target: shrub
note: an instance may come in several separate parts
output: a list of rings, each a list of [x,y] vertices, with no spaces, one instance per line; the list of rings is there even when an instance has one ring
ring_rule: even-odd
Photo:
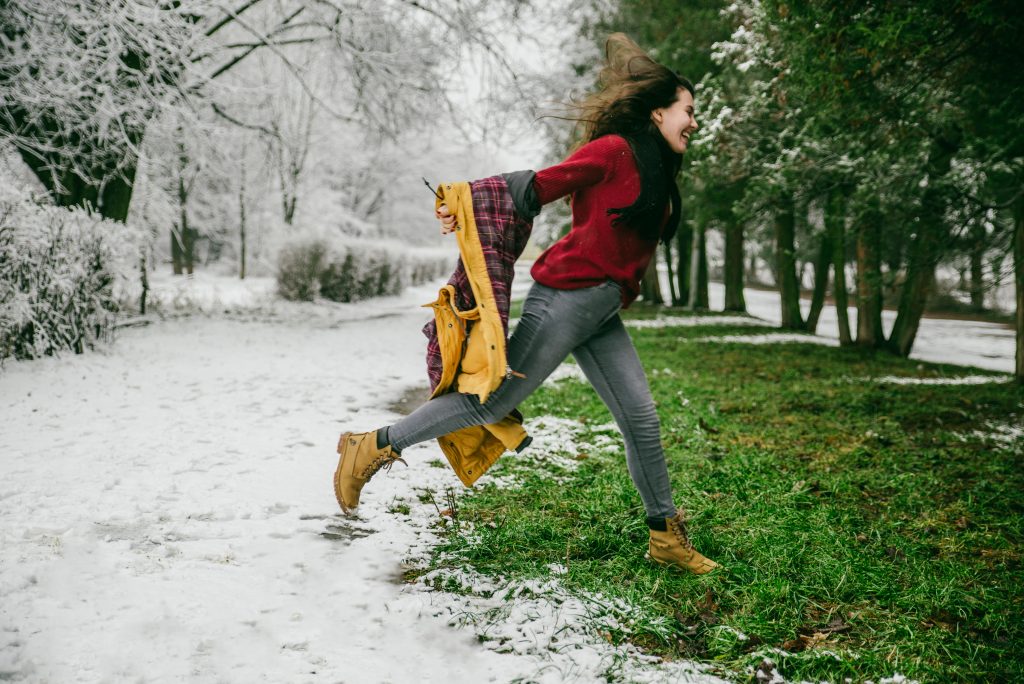
[[[398,294],[408,286],[419,284],[448,275],[452,268],[452,255],[435,250],[414,250],[393,244],[351,239],[331,241],[321,237],[303,237],[285,246],[279,256],[277,279],[279,292],[285,299],[310,301],[318,297],[339,302],[353,302],[374,297]]]
[[[114,282],[127,253],[127,230],[124,225],[97,217],[81,209],[41,205],[26,194],[6,186],[0,198],[0,359],[12,356],[18,359],[38,358],[69,350],[80,353],[111,337],[118,306],[113,291]]]
[[[325,242],[318,240],[312,240],[305,243],[288,245],[283,248],[279,256],[277,280],[280,293],[285,299],[308,301],[312,300],[320,293],[320,278],[323,272],[327,250]]]

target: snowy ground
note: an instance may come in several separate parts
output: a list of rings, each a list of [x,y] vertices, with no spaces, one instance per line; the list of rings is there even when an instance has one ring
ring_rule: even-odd
[[[347,306],[270,305],[261,300],[265,282],[243,286],[222,283],[224,300],[249,287],[260,315],[225,318],[198,316],[122,330],[117,345],[105,352],[5,365],[0,383],[0,680],[42,682],[431,682],[590,681],[629,654],[581,631],[552,651],[539,644],[538,634],[574,634],[581,603],[540,605],[515,587],[507,587],[518,615],[502,620],[503,640],[484,648],[476,637],[478,625],[456,630],[475,597],[460,597],[401,582],[403,568],[426,556],[439,518],[430,498],[442,503],[446,487],[462,488],[449,469],[427,465],[442,456],[435,442],[408,449],[409,466],[378,474],[365,493],[359,520],[341,517],[330,486],[339,432],[372,429],[396,419],[390,402],[426,383],[421,327],[430,313],[415,306],[436,297],[436,283],[386,300]],[[657,680],[713,682],[711,677],[690,678],[685,663],[655,670],[637,660]],[[194,292],[191,299],[212,302],[209,293]],[[388,514],[405,505],[409,514]]]
[[[42,682],[381,682],[594,681],[613,664],[628,681],[718,682],[685,663],[655,664],[607,644],[584,627],[599,599],[577,596],[537,602],[533,591],[466,575],[468,598],[401,583],[402,570],[426,556],[437,531],[437,508],[447,487],[461,487],[448,469],[428,465],[442,456],[434,442],[413,447],[406,455],[411,467],[398,466],[370,483],[358,520],[339,516],[330,485],[339,431],[372,429],[395,420],[391,402],[425,384],[423,325],[437,285],[415,288],[398,297],[355,305],[293,305],[275,302],[265,280],[242,285],[218,281],[223,291],[213,297],[201,277],[191,285],[165,283],[156,296],[190,298],[208,312],[256,302],[248,316],[198,316],[125,329],[109,351],[4,366],[0,378],[0,680]],[[947,352],[970,346],[922,326],[922,340],[940,337]],[[1004,350],[986,339],[994,358],[973,365],[1006,369]],[[759,293],[749,293],[752,313],[768,316]],[[557,598],[559,568],[553,567],[546,591]],[[600,619],[616,620],[629,615],[624,605]],[[477,613],[496,617],[486,624],[466,617]],[[568,636],[556,647],[548,640],[555,631]]]
[[[924,318],[921,323],[910,358],[933,362],[952,363],[1011,373],[1014,369],[1015,331],[1010,325],[983,322]],[[779,294],[773,291],[747,289],[743,290],[748,312],[776,326],[782,321]],[[838,325],[835,305],[828,305],[823,308],[818,327],[819,336],[838,341]],[[712,282],[709,286],[709,302],[712,310],[721,310],[724,302],[724,285]],[[895,311],[883,311],[883,325],[887,335],[895,322]],[[848,309],[848,319],[855,333],[857,316],[855,306]],[[805,316],[809,308],[809,301],[803,299],[800,303]]]

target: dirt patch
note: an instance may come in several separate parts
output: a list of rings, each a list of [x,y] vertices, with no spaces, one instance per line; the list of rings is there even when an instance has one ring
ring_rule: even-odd
[[[397,399],[388,405],[387,409],[402,415],[408,415],[428,400],[431,391],[425,387],[413,387],[408,389]]]

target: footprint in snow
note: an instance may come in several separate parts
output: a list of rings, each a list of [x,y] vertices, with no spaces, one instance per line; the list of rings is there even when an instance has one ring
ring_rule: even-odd
[[[320,536],[328,540],[344,542],[346,544],[350,543],[356,539],[367,537],[376,532],[376,530],[358,526],[343,520],[339,520],[332,523],[327,524],[325,530],[320,532]]]

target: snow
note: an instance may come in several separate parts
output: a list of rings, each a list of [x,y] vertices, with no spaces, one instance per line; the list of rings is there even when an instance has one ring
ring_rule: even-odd
[[[891,376],[885,376],[868,379],[870,381],[885,384],[918,385],[974,385],[1009,382],[1013,380],[1013,376],[1007,375],[968,375],[956,377],[942,377],[926,378]]]
[[[439,451],[435,444],[409,450],[412,467],[377,476],[366,496],[360,521],[340,517],[330,484],[339,431],[372,429],[396,418],[383,406],[424,377],[422,338],[417,333],[426,311],[410,313],[352,321],[295,320],[288,324],[194,318],[126,330],[111,353],[10,364],[0,379],[3,415],[0,556],[0,671],[14,681],[423,681],[504,681],[530,672],[530,661],[514,662],[478,647],[470,634],[448,630],[444,621],[422,616],[403,601],[399,577],[406,557],[427,552],[414,529],[385,511],[395,499],[412,498],[417,487],[439,491],[458,482],[448,471],[424,466]]]
[[[798,343],[816,344],[830,346],[838,346],[838,342],[821,336],[799,333],[768,333],[764,334],[744,335],[716,335],[692,338],[692,342],[736,343],[756,345],[771,344]]]
[[[122,328],[117,345],[96,353],[5,364],[0,382],[0,676],[9,681],[124,681],[418,682],[596,681],[607,675],[631,681],[721,682],[688,661],[661,662],[603,638],[602,628],[628,632],[638,607],[564,589],[561,580],[572,568],[551,563],[549,577],[519,582],[475,575],[466,568],[448,569],[462,584],[455,593],[430,586],[443,572],[404,584],[403,572],[421,566],[451,522],[437,514],[447,490],[462,491],[434,442],[418,445],[404,453],[409,465],[380,473],[366,489],[358,518],[341,516],[330,485],[338,433],[374,429],[398,418],[387,406],[407,392],[426,388],[421,329],[431,313],[419,306],[435,297],[439,281],[396,296],[357,304],[280,302],[267,279],[236,281],[198,275],[191,280],[154,278],[154,301],[202,314]],[[545,416],[527,417],[535,442],[520,458],[569,470],[580,452],[619,448],[615,424],[590,426]],[[989,437],[1001,443],[1019,438],[1019,427],[992,425]],[[944,345],[962,355],[974,343],[947,338]],[[749,296],[752,312],[768,318],[763,300]],[[578,368],[566,363],[561,379],[579,382]],[[520,276],[515,293],[521,297],[530,281]]]
[[[692,316],[660,316],[654,319],[632,319],[624,322],[626,327],[637,329],[645,329],[671,327],[689,327],[715,325],[726,326],[760,326],[765,325],[765,321],[749,316],[727,315],[708,316],[704,315],[694,315]]]
[[[439,282],[384,300],[348,305],[267,303],[261,296],[266,284],[254,279],[220,295],[232,300],[231,317],[194,316],[121,329],[118,344],[103,352],[7,364],[0,378],[0,607],[0,673],[8,681],[382,682],[594,681],[611,666],[637,673],[637,681],[720,681],[685,663],[657,664],[602,639],[585,610],[594,599],[558,593],[544,597],[509,584],[502,617],[487,634],[520,634],[511,653],[499,653],[500,641],[478,642],[479,625],[448,626],[474,599],[401,581],[403,570],[423,564],[439,534],[436,508],[447,488],[462,489],[451,470],[428,465],[443,456],[435,442],[414,446],[404,454],[410,465],[378,474],[365,491],[358,518],[346,519],[337,509],[331,485],[339,432],[371,430],[398,418],[386,406],[411,389],[426,387],[422,326],[431,314],[418,306],[434,298]],[[529,457],[544,457],[544,420],[553,433],[566,427],[542,416],[529,424],[540,436]],[[223,302],[193,280],[193,299],[221,311]],[[550,651],[556,629],[562,630],[562,646]],[[630,610],[622,606],[601,619],[616,619]]]
[[[924,317],[921,321],[910,358],[929,362],[955,364],[1010,373],[1014,371],[1016,334],[1012,326],[995,323]],[[779,292],[744,288],[744,298],[749,316],[729,315],[659,316],[654,319],[628,320],[625,325],[636,329],[714,325],[779,326],[781,321]],[[835,305],[827,304],[822,309],[816,335],[783,332],[758,335],[737,335],[707,336],[689,340],[695,342],[721,342],[755,344],[810,343],[838,347],[838,319]],[[721,310],[724,305],[724,287],[723,283],[711,282],[709,286],[709,302],[711,310]],[[895,321],[895,312],[887,310],[883,312],[883,327],[888,335]],[[849,307],[848,319],[855,332],[857,312],[855,307]],[[803,315],[809,310],[809,301],[801,300]]]
[[[922,319],[910,358],[931,362],[956,364],[1011,373],[1014,369],[1016,336],[1012,326],[985,322],[926,318]],[[779,292],[744,288],[744,296],[748,313],[773,325],[778,325],[781,321]],[[827,304],[822,311],[818,327],[819,336],[838,341],[838,326],[836,308]],[[721,309],[724,303],[724,286],[720,283],[709,283],[709,297],[711,309]],[[883,327],[888,335],[895,321],[895,312],[887,310],[883,312]],[[847,313],[852,328],[856,326],[856,309],[852,306]],[[800,300],[804,316],[809,309],[809,301]]]

